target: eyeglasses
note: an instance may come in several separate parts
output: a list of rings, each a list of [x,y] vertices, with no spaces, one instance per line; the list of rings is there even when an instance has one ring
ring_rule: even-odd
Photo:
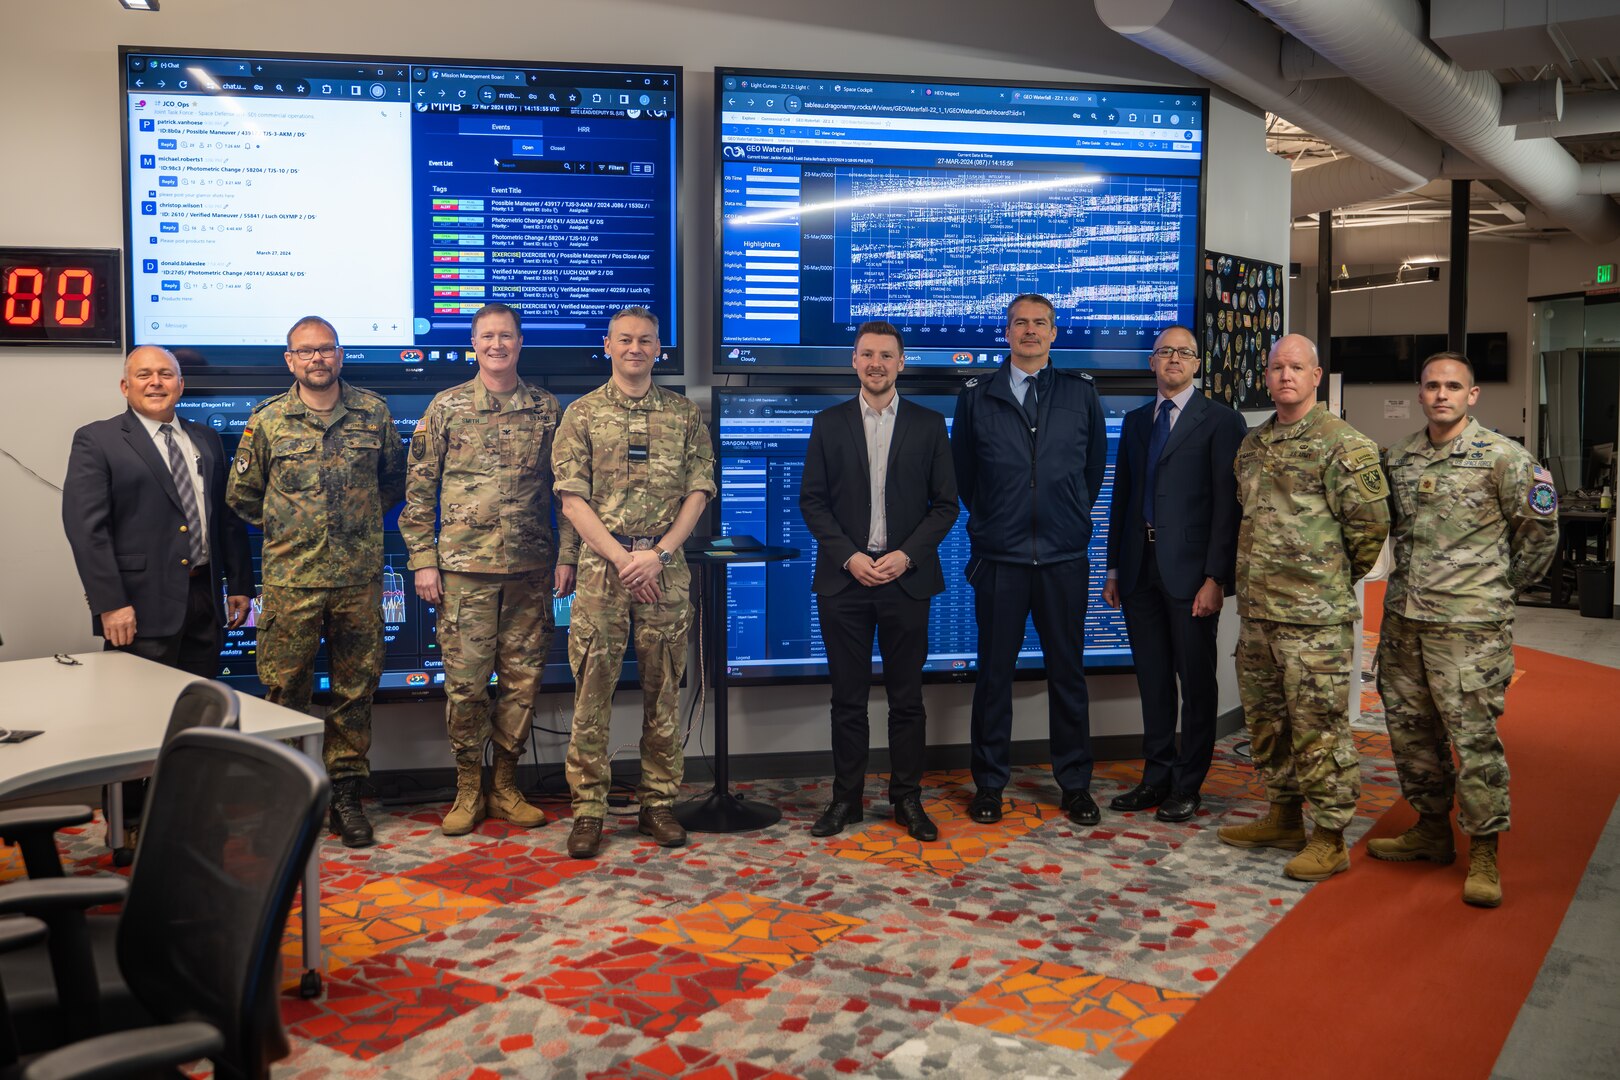
[[[1195,360],[1199,357],[1196,350],[1183,347],[1162,346],[1153,350],[1152,355],[1160,359],[1168,359],[1174,356],[1186,360]]]
[[[318,346],[314,348],[302,347],[287,350],[292,354],[306,362],[313,359],[317,355],[324,359],[334,358],[340,349],[336,344]]]

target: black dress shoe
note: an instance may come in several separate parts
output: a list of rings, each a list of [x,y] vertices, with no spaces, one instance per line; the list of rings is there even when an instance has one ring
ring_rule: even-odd
[[[1164,802],[1170,793],[1167,787],[1139,783],[1129,791],[1116,796],[1110,802],[1111,809],[1130,812],[1150,809]]]
[[[906,827],[911,838],[924,842],[930,842],[938,839],[938,829],[924,811],[919,794],[914,793],[903,798],[894,808],[894,819]]]
[[[988,824],[1000,821],[1003,815],[1002,798],[1002,788],[978,788],[969,804],[968,811],[970,818],[975,822]]]
[[[839,834],[848,824],[859,822],[863,819],[862,805],[858,802],[853,804],[832,802],[810,828],[811,835],[817,837],[825,837]]]
[[[1100,824],[1100,810],[1087,790],[1078,790],[1065,793],[1062,800],[1062,809],[1072,823],[1083,826],[1094,826]]]
[[[1176,792],[1169,796],[1160,806],[1155,815],[1156,820],[1175,823],[1184,822],[1192,818],[1201,804],[1201,795],[1197,792]]]

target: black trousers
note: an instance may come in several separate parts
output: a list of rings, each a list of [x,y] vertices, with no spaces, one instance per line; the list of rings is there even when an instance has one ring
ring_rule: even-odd
[[[971,768],[979,788],[1004,788],[1009,780],[1013,679],[1027,621],[1032,613],[1046,664],[1049,701],[1050,755],[1054,775],[1064,793],[1089,789],[1094,759],[1090,745],[1088,692],[1083,667],[1083,647],[1089,568],[1086,557],[1041,566],[979,559],[970,560],[968,576],[975,593],[975,610],[978,634],[977,669],[971,724]]]
[[[159,637],[138,635],[128,646],[117,649],[181,670],[204,679],[216,678],[221,668],[216,609],[212,592],[219,580],[205,567],[202,572],[190,578],[186,613],[180,632]],[[136,823],[142,814],[148,782],[143,779],[122,784],[124,811],[127,822]],[[104,645],[104,651],[115,651],[112,645]],[[139,612],[137,612],[137,632],[139,628]]]
[[[920,791],[926,746],[926,717],[922,694],[922,670],[927,654],[927,627],[932,598],[914,599],[895,582],[872,588],[853,582],[839,593],[817,596],[818,613],[831,683],[831,719],[835,801],[851,804],[861,803],[869,748],[869,707],[874,631],[883,665],[883,678],[888,700],[888,739],[890,758],[889,800],[892,804]]]
[[[1217,708],[1217,632],[1219,614],[1203,617],[1192,616],[1192,598],[1173,597],[1166,591],[1151,548],[1145,554],[1137,586],[1120,600],[1135,662],[1143,713],[1144,783],[1189,793],[1198,792],[1211,764],[1215,739]],[[1179,684],[1181,739],[1179,753],[1175,744]]]

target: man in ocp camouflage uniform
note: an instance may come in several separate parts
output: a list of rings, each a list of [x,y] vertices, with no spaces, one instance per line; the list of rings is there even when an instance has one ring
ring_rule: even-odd
[[[599,850],[611,774],[608,744],[611,701],[633,624],[644,707],[638,829],[665,847],[684,845],[686,836],[671,810],[684,772],[678,728],[679,685],[684,673],[691,622],[690,575],[681,550],[715,491],[712,447],[698,408],[686,398],[652,384],[652,371],[660,349],[657,318],[645,308],[627,308],[612,318],[604,345],[613,366],[609,382],[568,406],[552,449],[555,487],[565,513],[584,544],[578,564],[578,591],[571,614],[569,657],[576,683],[576,704],[566,768],[576,818],[567,843],[570,856],[587,859]]]
[[[405,451],[383,398],[340,380],[343,352],[334,327],[319,316],[305,316],[289,330],[285,359],[296,381],[292,388],[257,405],[244,430],[227,484],[227,501],[238,516],[263,530],[261,612],[257,622],[256,666],[268,700],[303,712],[311,702],[313,665],[324,633],[327,642],[332,700],[326,716],[323,758],[332,783],[331,826],[349,848],[370,845],[374,836],[360,804],[360,785],[368,775],[372,701],[384,659],[382,611],[383,514],[404,495]]]
[[[1235,582],[1241,619],[1237,659],[1239,686],[1256,769],[1266,787],[1270,808],[1267,819],[1219,829],[1220,841],[1239,847],[1270,847],[1301,852],[1285,865],[1285,874],[1299,880],[1318,881],[1349,868],[1343,833],[1354,812],[1360,786],[1359,759],[1348,725],[1354,624],[1360,614],[1353,587],[1375,564],[1389,528],[1386,485],[1374,444],[1314,399],[1322,374],[1314,345],[1301,335],[1288,335],[1273,345],[1264,375],[1277,413],[1243,439],[1234,464],[1242,510]],[[1315,826],[1308,844],[1303,829],[1301,800],[1309,802]]]
[[[555,396],[527,384],[516,373],[523,340],[517,313],[504,303],[483,306],[472,319],[472,345],[480,367],[476,378],[435,396],[412,437],[405,506],[399,521],[419,597],[437,607],[438,639],[445,675],[448,732],[457,767],[457,797],[441,823],[445,835],[466,835],[488,814],[527,828],[545,824],[544,813],[527,802],[516,784],[516,767],[529,736],[534,705],[554,631],[553,596],[572,593],[578,538],[565,523],[562,558],[557,555],[552,524],[551,444],[562,412]],[[483,792],[482,759],[486,739],[494,742],[494,774],[488,798]],[[499,698],[491,704],[490,674],[498,673]]]
[[[1441,352],[1427,359],[1420,374],[1419,399],[1429,424],[1389,450],[1386,459],[1392,490],[1394,568],[1388,583],[1378,657],[1378,683],[1403,792],[1420,817],[1400,838],[1369,840],[1369,854],[1390,861],[1428,860],[1449,865],[1456,857],[1449,815],[1455,793],[1461,830],[1470,837],[1470,859],[1462,899],[1477,906],[1498,907],[1502,897],[1497,860],[1497,836],[1510,828],[1508,771],[1496,726],[1513,670],[1512,627],[1516,594],[1543,576],[1558,545],[1556,490],[1550,477],[1518,443],[1481,427],[1468,413],[1480,395],[1471,364],[1461,353]]]

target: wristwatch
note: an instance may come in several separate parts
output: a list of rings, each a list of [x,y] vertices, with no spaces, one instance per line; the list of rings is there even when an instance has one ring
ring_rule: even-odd
[[[658,560],[662,566],[670,566],[673,560],[673,553],[667,550],[660,548],[655,548]]]

